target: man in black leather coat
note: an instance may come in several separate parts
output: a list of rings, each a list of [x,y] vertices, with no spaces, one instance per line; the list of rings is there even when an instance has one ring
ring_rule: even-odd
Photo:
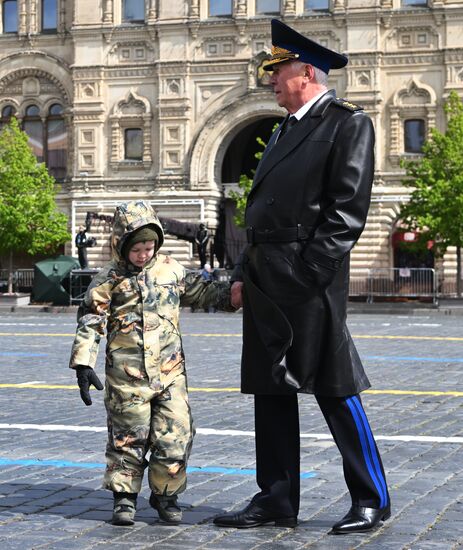
[[[271,83],[277,102],[290,113],[270,139],[255,175],[246,208],[247,244],[232,276],[232,304],[243,311],[242,392],[255,395],[255,417],[257,482],[261,490],[244,509],[216,517],[214,523],[219,526],[245,528],[271,523],[283,526],[296,526],[299,507],[300,477],[298,393],[314,394],[343,459],[344,476],[352,499],[350,511],[331,528],[334,534],[369,531],[390,517],[390,501],[381,459],[359,396],[370,385],[346,324],[349,272],[349,253],[361,234],[367,218],[374,171],[374,132],[372,122],[360,107],[339,98],[326,86],[328,70],[345,67],[348,58],[313,42],[277,20],[272,20],[272,57],[266,68],[272,71]]]

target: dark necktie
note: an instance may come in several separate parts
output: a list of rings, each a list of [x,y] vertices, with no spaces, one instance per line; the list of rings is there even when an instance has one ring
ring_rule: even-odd
[[[294,116],[290,116],[283,125],[279,135],[278,139],[281,139],[285,134],[289,132],[294,125],[298,122],[298,119]]]

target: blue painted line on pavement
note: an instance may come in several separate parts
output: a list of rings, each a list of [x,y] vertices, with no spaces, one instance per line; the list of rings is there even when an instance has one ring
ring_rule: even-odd
[[[389,360],[400,361],[410,361],[425,362],[448,363],[463,363],[463,358],[439,357],[425,357],[403,356],[378,356],[363,356],[363,359],[368,360],[384,360],[391,361]]]
[[[24,459],[12,459],[0,458],[0,466],[50,466],[60,468],[71,468],[94,469],[105,468],[105,463],[79,462],[56,460]],[[188,473],[200,472],[205,473],[218,473],[228,475],[255,475],[256,473],[255,469],[226,468],[227,467],[188,467],[187,470]],[[304,472],[300,475],[302,479],[312,478],[316,476],[316,472]]]
[[[0,352],[0,356],[5,356],[9,357],[13,356],[24,357],[41,357],[50,355],[47,353],[45,353],[25,352]]]
[[[50,466],[63,468],[72,467],[76,467],[85,469],[104,468],[106,464],[100,463],[94,463],[88,462],[86,463],[56,460],[25,459],[10,459],[0,458],[0,466],[12,466],[16,465],[23,466]]]

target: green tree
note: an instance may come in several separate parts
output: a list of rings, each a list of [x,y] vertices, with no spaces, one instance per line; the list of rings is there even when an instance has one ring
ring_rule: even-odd
[[[455,246],[457,254],[457,295],[461,296],[461,249],[463,240],[463,105],[456,91],[452,91],[444,107],[447,117],[447,129],[445,133],[432,128],[429,139],[423,145],[423,156],[418,160],[405,160],[402,164],[406,171],[406,179],[402,181],[405,186],[413,188],[410,199],[401,209],[401,217],[408,229],[413,231],[418,230],[424,233],[424,239],[434,241],[433,250],[436,256],[442,256],[449,246]]]
[[[67,230],[67,216],[58,211],[55,200],[56,192],[55,181],[43,163],[38,163],[28,143],[28,135],[20,129],[17,119],[13,118],[0,133],[0,255],[8,257],[8,294],[13,292],[13,258],[15,253],[24,252],[30,254],[55,252],[58,246],[69,240],[71,236]]]
[[[234,221],[237,226],[243,228],[245,227],[245,220],[244,220],[247,198],[252,187],[253,179],[244,174],[241,174],[239,179],[238,186],[242,192],[231,191],[228,196],[236,202],[236,210],[234,218]],[[263,148],[255,153],[254,157],[260,161],[262,157],[266,144],[261,137],[257,137],[255,141]],[[273,126],[272,132],[274,132],[279,125],[279,122]],[[255,170],[251,170],[254,176]]]

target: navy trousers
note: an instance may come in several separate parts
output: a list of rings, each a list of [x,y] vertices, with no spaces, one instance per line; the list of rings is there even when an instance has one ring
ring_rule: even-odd
[[[286,516],[297,516],[299,511],[300,489],[300,442],[298,396],[255,395],[255,417],[257,482],[261,490],[252,500],[265,509]],[[373,508],[382,508],[389,504],[389,496],[382,462],[359,396],[333,397],[315,395],[317,401],[343,459],[344,477],[352,499],[352,504]]]

